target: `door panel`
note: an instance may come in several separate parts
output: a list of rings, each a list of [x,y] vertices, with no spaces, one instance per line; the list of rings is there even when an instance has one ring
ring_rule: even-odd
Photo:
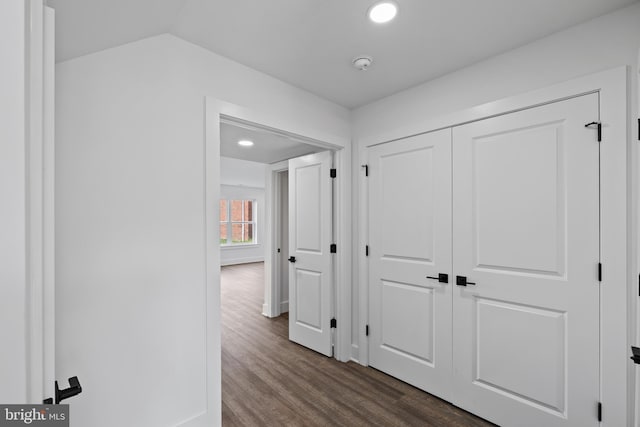
[[[290,262],[289,271],[289,336],[291,340],[328,356],[332,355],[330,323],[333,274],[330,248],[332,236],[332,181],[330,174],[332,159],[332,152],[324,152],[289,160],[289,256],[295,257],[295,262]]]
[[[597,425],[596,408],[599,392],[598,368],[599,288],[596,269],[599,258],[599,218],[598,143],[592,131],[583,126],[598,117],[598,95],[588,95],[454,128],[453,220],[454,272],[475,285],[457,286],[453,293],[453,346],[455,402],[462,407],[501,425],[536,426]]]
[[[370,178],[369,234],[370,242],[369,274],[370,290],[370,365],[439,396],[447,398],[450,394],[451,372],[451,285],[427,277],[438,277],[438,273],[451,274],[451,135],[449,129],[374,147],[369,150]]]

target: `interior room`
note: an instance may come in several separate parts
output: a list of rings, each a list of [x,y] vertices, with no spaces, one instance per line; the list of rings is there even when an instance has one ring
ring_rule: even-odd
[[[3,0],[0,15],[0,259],[0,425],[4,406],[68,410],[70,426],[398,425],[612,427],[640,425],[640,383],[638,175],[640,128],[640,2],[634,0],[439,1],[409,0],[300,1],[280,0]]]

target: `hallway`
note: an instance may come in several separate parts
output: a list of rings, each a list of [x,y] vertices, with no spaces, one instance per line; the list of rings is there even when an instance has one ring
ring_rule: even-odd
[[[222,338],[222,421],[224,427],[241,426],[450,426],[468,427],[493,425],[435,397],[373,369],[351,362],[345,364],[318,354],[288,340],[287,314],[271,320],[261,315],[263,299],[263,262],[222,267],[221,272]]]

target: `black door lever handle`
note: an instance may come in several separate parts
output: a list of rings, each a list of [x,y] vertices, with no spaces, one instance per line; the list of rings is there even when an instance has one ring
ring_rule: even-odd
[[[468,282],[466,276],[456,276],[456,285],[460,286],[475,285],[477,284],[473,282]]]
[[[289,262],[294,263],[296,262],[296,260],[295,256],[290,256],[288,259]]]
[[[448,283],[448,274],[440,273],[439,272],[438,277],[428,276],[425,278],[429,279],[438,280],[438,282],[443,283]]]
[[[82,392],[82,388],[77,376],[75,376],[68,379],[70,387],[62,390],[59,388],[58,381],[55,381],[55,400],[55,404],[58,404],[62,401],[69,398],[79,394]],[[48,398],[43,401],[44,404],[54,404],[54,398]]]

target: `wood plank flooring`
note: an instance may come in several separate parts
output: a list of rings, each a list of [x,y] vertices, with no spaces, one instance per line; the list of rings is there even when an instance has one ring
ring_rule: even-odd
[[[264,292],[262,263],[222,267],[221,277],[222,327],[222,421],[224,427],[247,426],[449,426],[469,427],[493,425],[435,397],[378,371],[352,362],[342,363],[288,341],[288,317],[284,315],[272,320],[261,315]]]

